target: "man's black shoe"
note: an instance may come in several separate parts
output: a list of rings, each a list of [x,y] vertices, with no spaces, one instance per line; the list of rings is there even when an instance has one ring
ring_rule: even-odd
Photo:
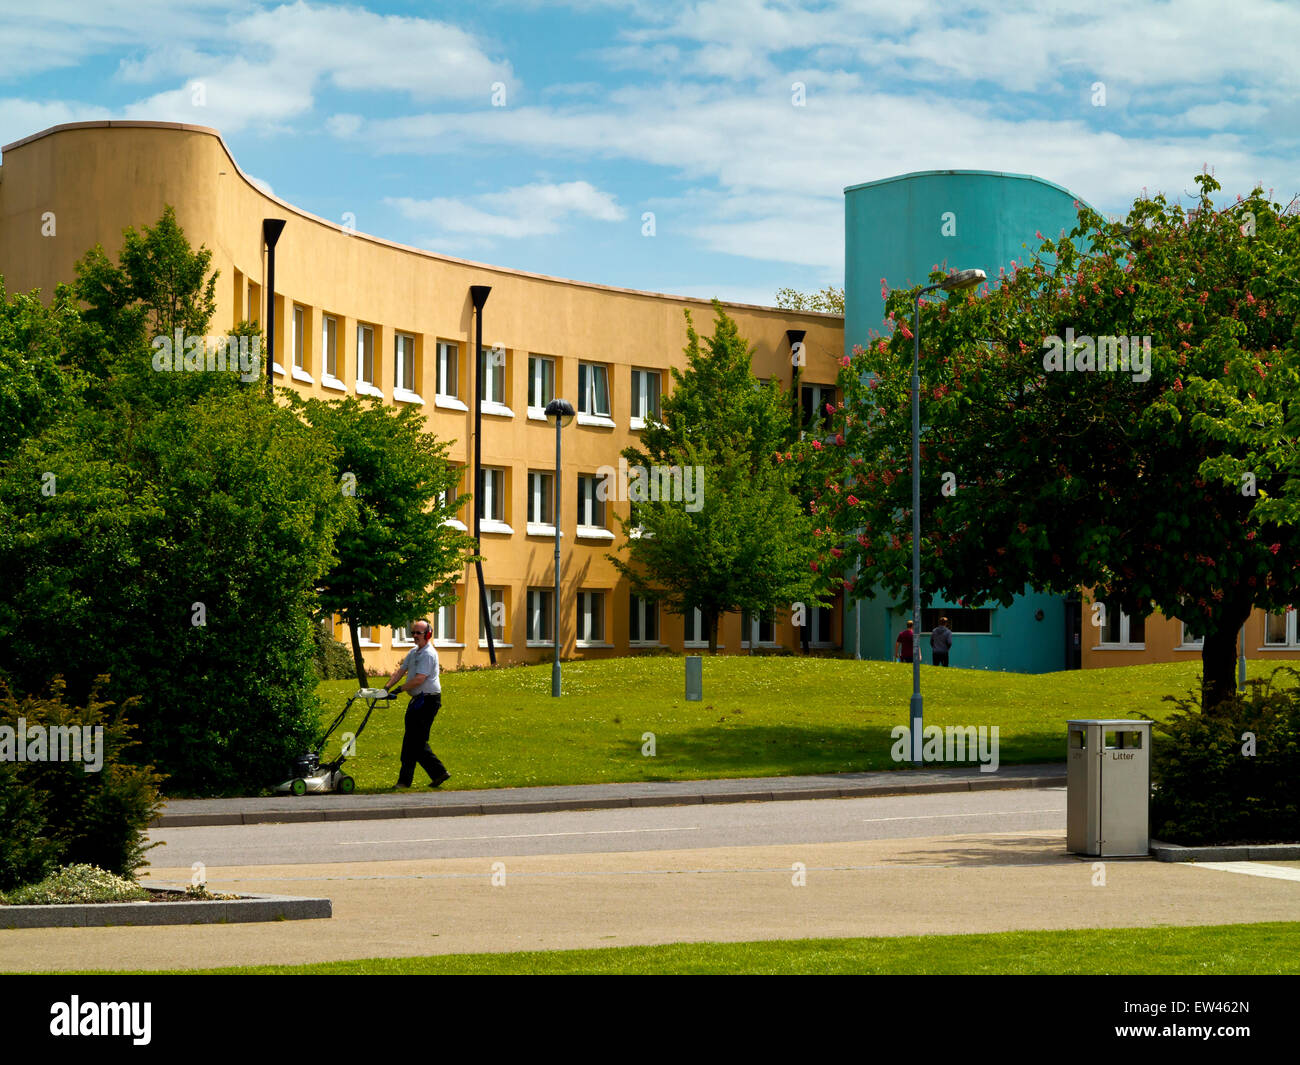
[[[445,782],[450,778],[450,773],[444,771],[439,777],[431,778],[430,785],[431,788],[436,788]]]

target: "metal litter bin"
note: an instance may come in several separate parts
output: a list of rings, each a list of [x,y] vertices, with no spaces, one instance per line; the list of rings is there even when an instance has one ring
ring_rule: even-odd
[[[1067,817],[1067,851],[1078,854],[1104,857],[1145,856],[1149,853],[1150,721],[1107,719],[1068,720]]]

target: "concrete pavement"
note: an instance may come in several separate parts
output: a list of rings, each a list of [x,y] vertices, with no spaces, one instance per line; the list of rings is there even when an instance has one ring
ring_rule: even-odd
[[[563,854],[207,869],[212,889],[329,896],[335,905],[333,919],[264,925],[20,930],[0,932],[0,971],[28,970],[197,968],[244,964],[282,964],[386,956],[593,947],[690,941],[990,932],[1007,930],[1241,923],[1300,919],[1300,881],[1146,860],[1095,861],[1066,855],[1062,830],[850,842],[593,854]],[[147,882],[188,882],[190,869],[155,869]]]

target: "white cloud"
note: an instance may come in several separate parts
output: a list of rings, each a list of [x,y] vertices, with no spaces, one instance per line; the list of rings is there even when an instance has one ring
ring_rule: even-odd
[[[0,99],[0,145],[10,143],[52,126],[72,122],[108,119],[112,115],[107,109],[97,106],[61,101],[44,102],[18,98]]]
[[[536,183],[472,197],[473,201],[444,197],[422,200],[407,198],[387,198],[384,202],[396,208],[409,220],[432,224],[445,233],[472,235],[479,238],[517,238],[550,235],[561,231],[562,223],[572,218],[584,218],[609,222],[622,220],[627,214],[611,196],[583,180],[558,184]]]

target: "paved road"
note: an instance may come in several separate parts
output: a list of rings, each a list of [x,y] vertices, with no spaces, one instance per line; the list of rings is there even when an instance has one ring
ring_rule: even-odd
[[[165,844],[149,854],[153,866],[248,866],[558,854],[584,854],[920,838],[970,833],[1064,829],[1066,789],[1058,788],[931,794],[863,799],[843,799],[556,812],[550,813],[158,829],[150,837]]]

